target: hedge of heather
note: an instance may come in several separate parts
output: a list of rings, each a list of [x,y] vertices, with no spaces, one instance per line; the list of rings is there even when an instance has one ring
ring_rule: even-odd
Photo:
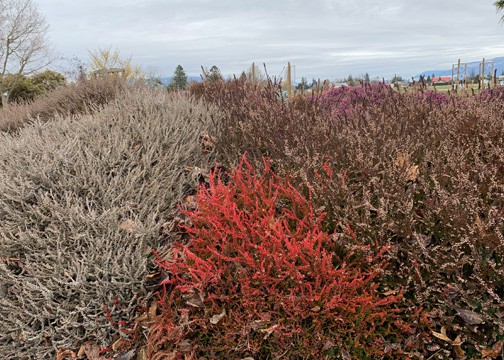
[[[46,122],[51,120],[58,116],[77,115],[88,113],[92,113],[100,109],[104,105],[126,90],[127,85],[123,79],[108,77],[110,78],[100,79],[80,80],[76,83],[55,90],[31,102],[18,104],[14,103],[1,109],[0,114],[0,131],[12,133],[25,126],[36,121],[42,122]]]
[[[347,224],[351,224],[359,240],[366,244],[395,245],[389,259],[392,265],[388,270],[388,284],[404,287],[404,320],[422,307],[425,322],[423,329],[410,337],[420,349],[411,353],[416,356],[430,356],[437,350],[437,355],[452,358],[461,351],[470,358],[479,358],[488,349],[499,346],[504,330],[503,309],[504,287],[504,104],[500,96],[502,89],[486,91],[477,96],[439,94],[426,92],[395,92],[385,85],[369,86],[363,89],[337,89],[321,95],[298,96],[288,101],[280,100],[278,86],[273,83],[258,86],[239,79],[225,83],[207,84],[198,92],[209,102],[218,104],[225,113],[221,131],[217,134],[217,147],[223,164],[229,166],[239,164],[239,155],[246,151],[255,166],[260,167],[263,155],[271,158],[271,167],[282,176],[289,175],[294,186],[306,195],[311,193],[317,205],[327,213],[323,227],[326,232],[343,232]],[[331,179],[318,170],[325,162],[335,171]],[[457,337],[464,343],[460,346],[452,345]],[[445,339],[439,334],[443,326],[446,331]]]

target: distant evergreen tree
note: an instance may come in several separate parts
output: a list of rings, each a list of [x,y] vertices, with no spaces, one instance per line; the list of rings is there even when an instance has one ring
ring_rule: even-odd
[[[206,79],[209,81],[214,82],[218,81],[223,80],[223,78],[219,69],[217,66],[213,65],[210,69],[209,73],[207,75]]]
[[[429,74],[426,80],[427,83],[430,83],[432,80],[430,75]]]
[[[355,81],[352,76],[353,75],[349,75],[347,79],[346,80],[346,81],[349,86],[353,86],[355,85]]]
[[[364,78],[364,82],[366,83],[370,83],[370,77],[368,73],[365,73]]]
[[[184,90],[187,84],[187,76],[182,66],[178,65],[175,70],[174,75],[169,86],[168,87],[169,89],[178,90]]]

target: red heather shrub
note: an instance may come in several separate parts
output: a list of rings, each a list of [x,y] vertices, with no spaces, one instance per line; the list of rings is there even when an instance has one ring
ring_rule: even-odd
[[[397,322],[395,305],[402,295],[386,296],[378,294],[378,279],[385,265],[382,256],[388,247],[363,246],[357,241],[349,226],[347,234],[329,235],[320,230],[324,214],[317,214],[310,200],[302,196],[287,180],[276,175],[265,160],[263,176],[258,175],[244,157],[226,183],[213,173],[208,188],[202,187],[196,197],[197,210],[184,211],[193,224],[186,229],[191,237],[188,244],[175,243],[173,247],[173,257],[167,261],[159,261],[160,266],[169,273],[166,292],[161,300],[162,312],[149,334],[149,356],[156,359],[206,356],[212,358],[237,358],[251,356],[263,359],[283,355],[287,358],[320,358],[324,356],[338,356],[346,351],[360,358],[373,357],[383,353],[383,344],[387,341],[399,341],[394,335],[408,328]]]

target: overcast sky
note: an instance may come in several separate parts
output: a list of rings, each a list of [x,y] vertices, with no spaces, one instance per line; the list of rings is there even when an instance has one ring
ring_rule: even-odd
[[[111,46],[144,68],[163,76],[171,76],[177,64],[181,64],[189,75],[199,75],[201,65],[209,68],[216,64],[224,75],[238,74],[252,63],[267,64],[268,74],[279,76],[288,61],[295,65],[296,79],[300,80],[301,76],[332,79],[368,73],[373,77],[390,77],[396,74],[408,77],[426,70],[450,68],[459,58],[467,62],[504,55],[504,26],[499,23],[501,15],[497,13],[492,0],[258,0],[252,1],[224,0],[36,0],[50,25],[50,38],[62,56],[79,58],[84,62],[88,61],[88,51]]]

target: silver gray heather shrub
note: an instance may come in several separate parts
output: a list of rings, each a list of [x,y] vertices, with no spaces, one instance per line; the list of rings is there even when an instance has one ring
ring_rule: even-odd
[[[23,129],[15,136],[0,134],[0,357],[7,359],[54,359],[57,349],[75,347],[87,340],[106,345],[114,330],[104,313],[103,306],[113,307],[115,297],[126,306],[125,313],[133,314],[145,293],[143,281],[153,257],[151,249],[161,247],[161,228],[183,193],[194,184],[190,173],[183,171],[189,167],[208,168],[211,155],[203,154],[198,138],[202,131],[209,131],[211,114],[207,107],[183,95],[171,95],[143,90],[131,90],[113,101],[97,114],[79,117],[61,118],[45,124],[34,124]]]

